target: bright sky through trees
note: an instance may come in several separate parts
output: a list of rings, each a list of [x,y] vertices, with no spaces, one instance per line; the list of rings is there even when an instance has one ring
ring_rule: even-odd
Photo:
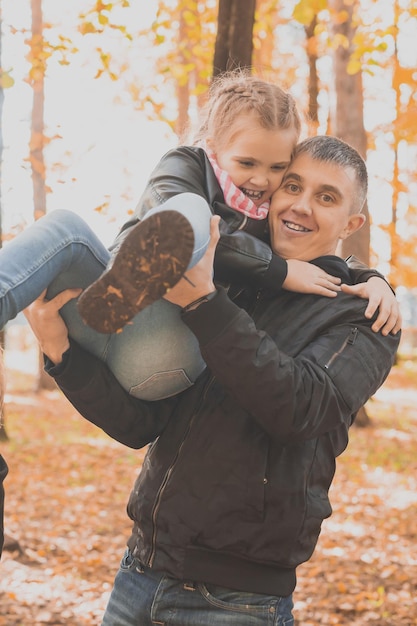
[[[71,37],[81,52],[71,56],[69,65],[63,66],[53,59],[49,61],[45,86],[45,113],[46,135],[53,138],[44,152],[48,169],[47,182],[52,191],[47,198],[48,209],[65,208],[78,212],[96,228],[107,244],[111,242],[118,229],[127,218],[127,212],[134,208],[151,169],[165,151],[177,143],[177,139],[166,125],[148,121],[143,112],[133,110],[132,102],[121,93],[123,86],[118,81],[112,82],[105,76],[94,80],[98,65],[90,38],[77,35],[77,15],[86,8],[85,0],[73,0],[69,3],[43,0],[44,22],[60,25],[59,32]],[[29,48],[23,42],[29,35],[31,14],[29,0],[3,0],[3,42],[2,65],[6,70],[11,69],[16,84],[5,92],[3,131],[5,148],[3,170],[3,206],[5,231],[33,220],[33,208],[30,166],[27,162],[32,91],[29,85],[23,81],[30,67],[25,58]],[[129,23],[132,30],[145,28],[155,17],[155,3],[148,0],[130,14],[137,23]],[[146,58],[140,71],[147,72],[153,70]],[[45,31],[46,37],[55,38],[58,28]],[[18,30],[27,29],[26,33],[11,33],[11,27]],[[93,210],[104,204],[105,208],[101,214]],[[113,47],[116,55],[118,38],[114,37]]]

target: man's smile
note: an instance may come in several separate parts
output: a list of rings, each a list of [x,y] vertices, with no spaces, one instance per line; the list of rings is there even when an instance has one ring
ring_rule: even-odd
[[[285,220],[283,220],[284,225],[289,229],[294,231],[301,232],[311,232],[311,230],[298,224]]]

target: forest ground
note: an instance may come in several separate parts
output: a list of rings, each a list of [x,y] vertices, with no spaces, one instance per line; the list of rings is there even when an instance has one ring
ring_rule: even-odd
[[[9,370],[6,412],[6,424],[9,441],[0,444],[0,451],[8,462],[10,471],[6,481],[6,531],[8,539],[0,566],[0,626],[58,625],[77,626],[98,626],[131,528],[125,510],[128,494],[143,459],[144,451],[131,450],[116,443],[80,417],[58,390],[34,393],[27,374]],[[366,407],[373,423],[367,428],[352,427],[350,447],[338,460],[336,478],[330,491],[334,513],[324,526],[314,557],[299,569],[294,611],[298,626],[417,626],[417,361],[401,359],[384,385]]]

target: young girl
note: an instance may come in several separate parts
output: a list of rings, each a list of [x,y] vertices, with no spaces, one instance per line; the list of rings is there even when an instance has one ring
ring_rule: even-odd
[[[267,217],[270,197],[279,186],[299,136],[300,122],[293,98],[278,87],[260,79],[239,74],[229,74],[215,82],[211,90],[204,119],[195,145],[179,147],[167,153],[154,170],[137,207],[135,217],[123,227],[112,249],[112,257],[83,220],[71,212],[55,211],[36,222],[0,251],[0,327],[35,300],[47,286],[49,299],[66,288],[91,286],[80,298],[78,310],[75,301],[69,302],[61,311],[72,338],[105,361],[123,386],[135,396],[147,400],[156,400],[176,394],[190,386],[205,367],[195,337],[182,322],[180,310],[162,297],[203,255],[209,240],[209,223],[213,212],[221,216],[221,238],[216,252],[215,275],[218,282],[238,288],[246,286],[309,292],[332,297],[340,290],[339,281],[312,264],[294,260],[285,261],[273,254],[267,242]],[[362,282],[377,273],[364,268],[355,271],[354,282]],[[386,288],[386,298],[394,298],[384,280],[379,280]]]

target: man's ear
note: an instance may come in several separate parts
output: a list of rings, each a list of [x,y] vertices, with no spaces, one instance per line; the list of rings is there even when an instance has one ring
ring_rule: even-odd
[[[366,221],[366,216],[362,213],[359,213],[350,215],[348,221],[339,238],[343,240],[347,238],[357,231],[363,226]]]

